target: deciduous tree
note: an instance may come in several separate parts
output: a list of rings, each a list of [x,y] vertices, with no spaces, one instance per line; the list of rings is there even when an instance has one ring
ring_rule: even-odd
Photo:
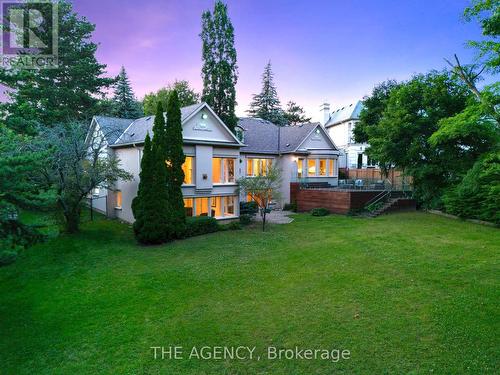
[[[163,108],[167,108],[168,104],[168,99],[173,90],[177,92],[179,99],[179,104],[181,108],[187,106],[198,103],[200,100],[200,95],[191,88],[188,81],[184,80],[176,81],[172,84],[170,84],[166,87],[162,88],[156,92],[152,92],[144,96],[143,103],[144,111],[145,115],[154,115],[159,101],[162,103]]]

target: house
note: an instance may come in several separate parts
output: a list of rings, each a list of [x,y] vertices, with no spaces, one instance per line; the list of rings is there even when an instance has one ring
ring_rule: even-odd
[[[277,163],[282,170],[283,179],[280,205],[290,201],[290,181],[299,178],[307,178],[313,181],[323,181],[337,186],[338,166],[337,160],[339,152],[323,127],[318,123],[305,124],[291,127],[280,127],[261,119],[249,118],[240,119],[234,135],[205,102],[181,108],[185,161],[183,168],[185,179],[182,189],[187,216],[210,216],[221,220],[238,218],[239,214],[239,206],[240,198],[246,200],[246,195],[239,192],[237,183],[238,177],[262,175],[271,163]],[[123,168],[133,175],[133,179],[129,181],[117,181],[113,190],[95,189],[92,199],[92,206],[110,217],[115,217],[128,222],[134,222],[131,206],[133,198],[137,195],[140,167],[144,140],[147,133],[151,135],[155,116],[148,116],[137,119],[123,119],[99,116],[92,118],[92,128],[107,140],[107,153],[116,155]]]
[[[356,125],[359,121],[359,116],[363,106],[362,101],[342,107],[330,112],[330,105],[326,102],[320,107],[323,114],[323,125],[334,142],[339,148],[341,152],[339,160],[340,168],[354,169],[375,168],[377,164],[364,153],[368,145],[367,143],[356,143],[353,136],[353,132]]]
[[[280,205],[290,202],[290,183],[302,179],[311,182],[324,182],[334,186],[338,185],[338,162],[339,151],[320,123],[308,123],[292,126],[278,126],[268,121],[257,118],[240,118],[236,130],[237,134],[242,134],[242,140],[245,145],[240,149],[241,158],[246,176],[253,176],[263,173],[267,164],[276,163],[282,171],[281,200]]]

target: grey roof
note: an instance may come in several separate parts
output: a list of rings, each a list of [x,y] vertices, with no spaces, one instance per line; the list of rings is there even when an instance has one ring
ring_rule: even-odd
[[[333,111],[330,115],[329,119],[324,126],[327,127],[331,126],[350,120],[354,120],[359,119],[360,112],[363,108],[363,105],[361,101],[359,101],[354,104],[351,104]]]
[[[130,123],[128,127],[114,144],[116,145],[134,143],[138,143],[143,142],[148,132],[152,138],[154,132],[152,131],[155,115],[150,115],[152,116],[147,116],[137,119]],[[181,108],[181,121],[183,121],[205,103],[198,103],[192,105]],[[166,113],[164,113],[164,114],[166,118]]]
[[[280,127],[268,121],[258,118],[251,118],[248,117],[239,119],[238,126],[244,130],[244,142],[245,146],[241,148],[241,152],[252,153],[267,153],[274,154],[297,151],[297,149],[304,140],[316,127],[321,126],[319,123],[306,123],[298,125]]]
[[[127,119],[111,117],[103,116],[94,116],[95,120],[96,120],[108,143],[111,144],[115,143],[116,141],[125,130],[134,120],[132,119]]]

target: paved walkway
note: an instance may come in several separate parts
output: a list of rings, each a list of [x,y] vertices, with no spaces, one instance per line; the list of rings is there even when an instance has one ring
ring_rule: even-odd
[[[274,210],[272,211],[266,215],[266,222],[270,223],[279,224],[287,224],[292,222],[294,218],[290,218],[288,215],[292,214],[294,212],[288,211]],[[262,221],[262,217],[258,213],[256,216],[256,220],[258,221]]]

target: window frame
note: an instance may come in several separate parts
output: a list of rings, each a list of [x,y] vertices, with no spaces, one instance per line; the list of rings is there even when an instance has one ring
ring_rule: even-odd
[[[185,186],[191,186],[196,184],[195,178],[195,156],[190,155],[186,155],[186,157],[185,161],[182,166],[182,167],[184,174],[184,180],[182,185]],[[186,180],[186,174],[184,171],[184,166],[188,158],[192,159],[191,160],[191,169],[190,167],[191,175],[191,182],[187,183]]]

